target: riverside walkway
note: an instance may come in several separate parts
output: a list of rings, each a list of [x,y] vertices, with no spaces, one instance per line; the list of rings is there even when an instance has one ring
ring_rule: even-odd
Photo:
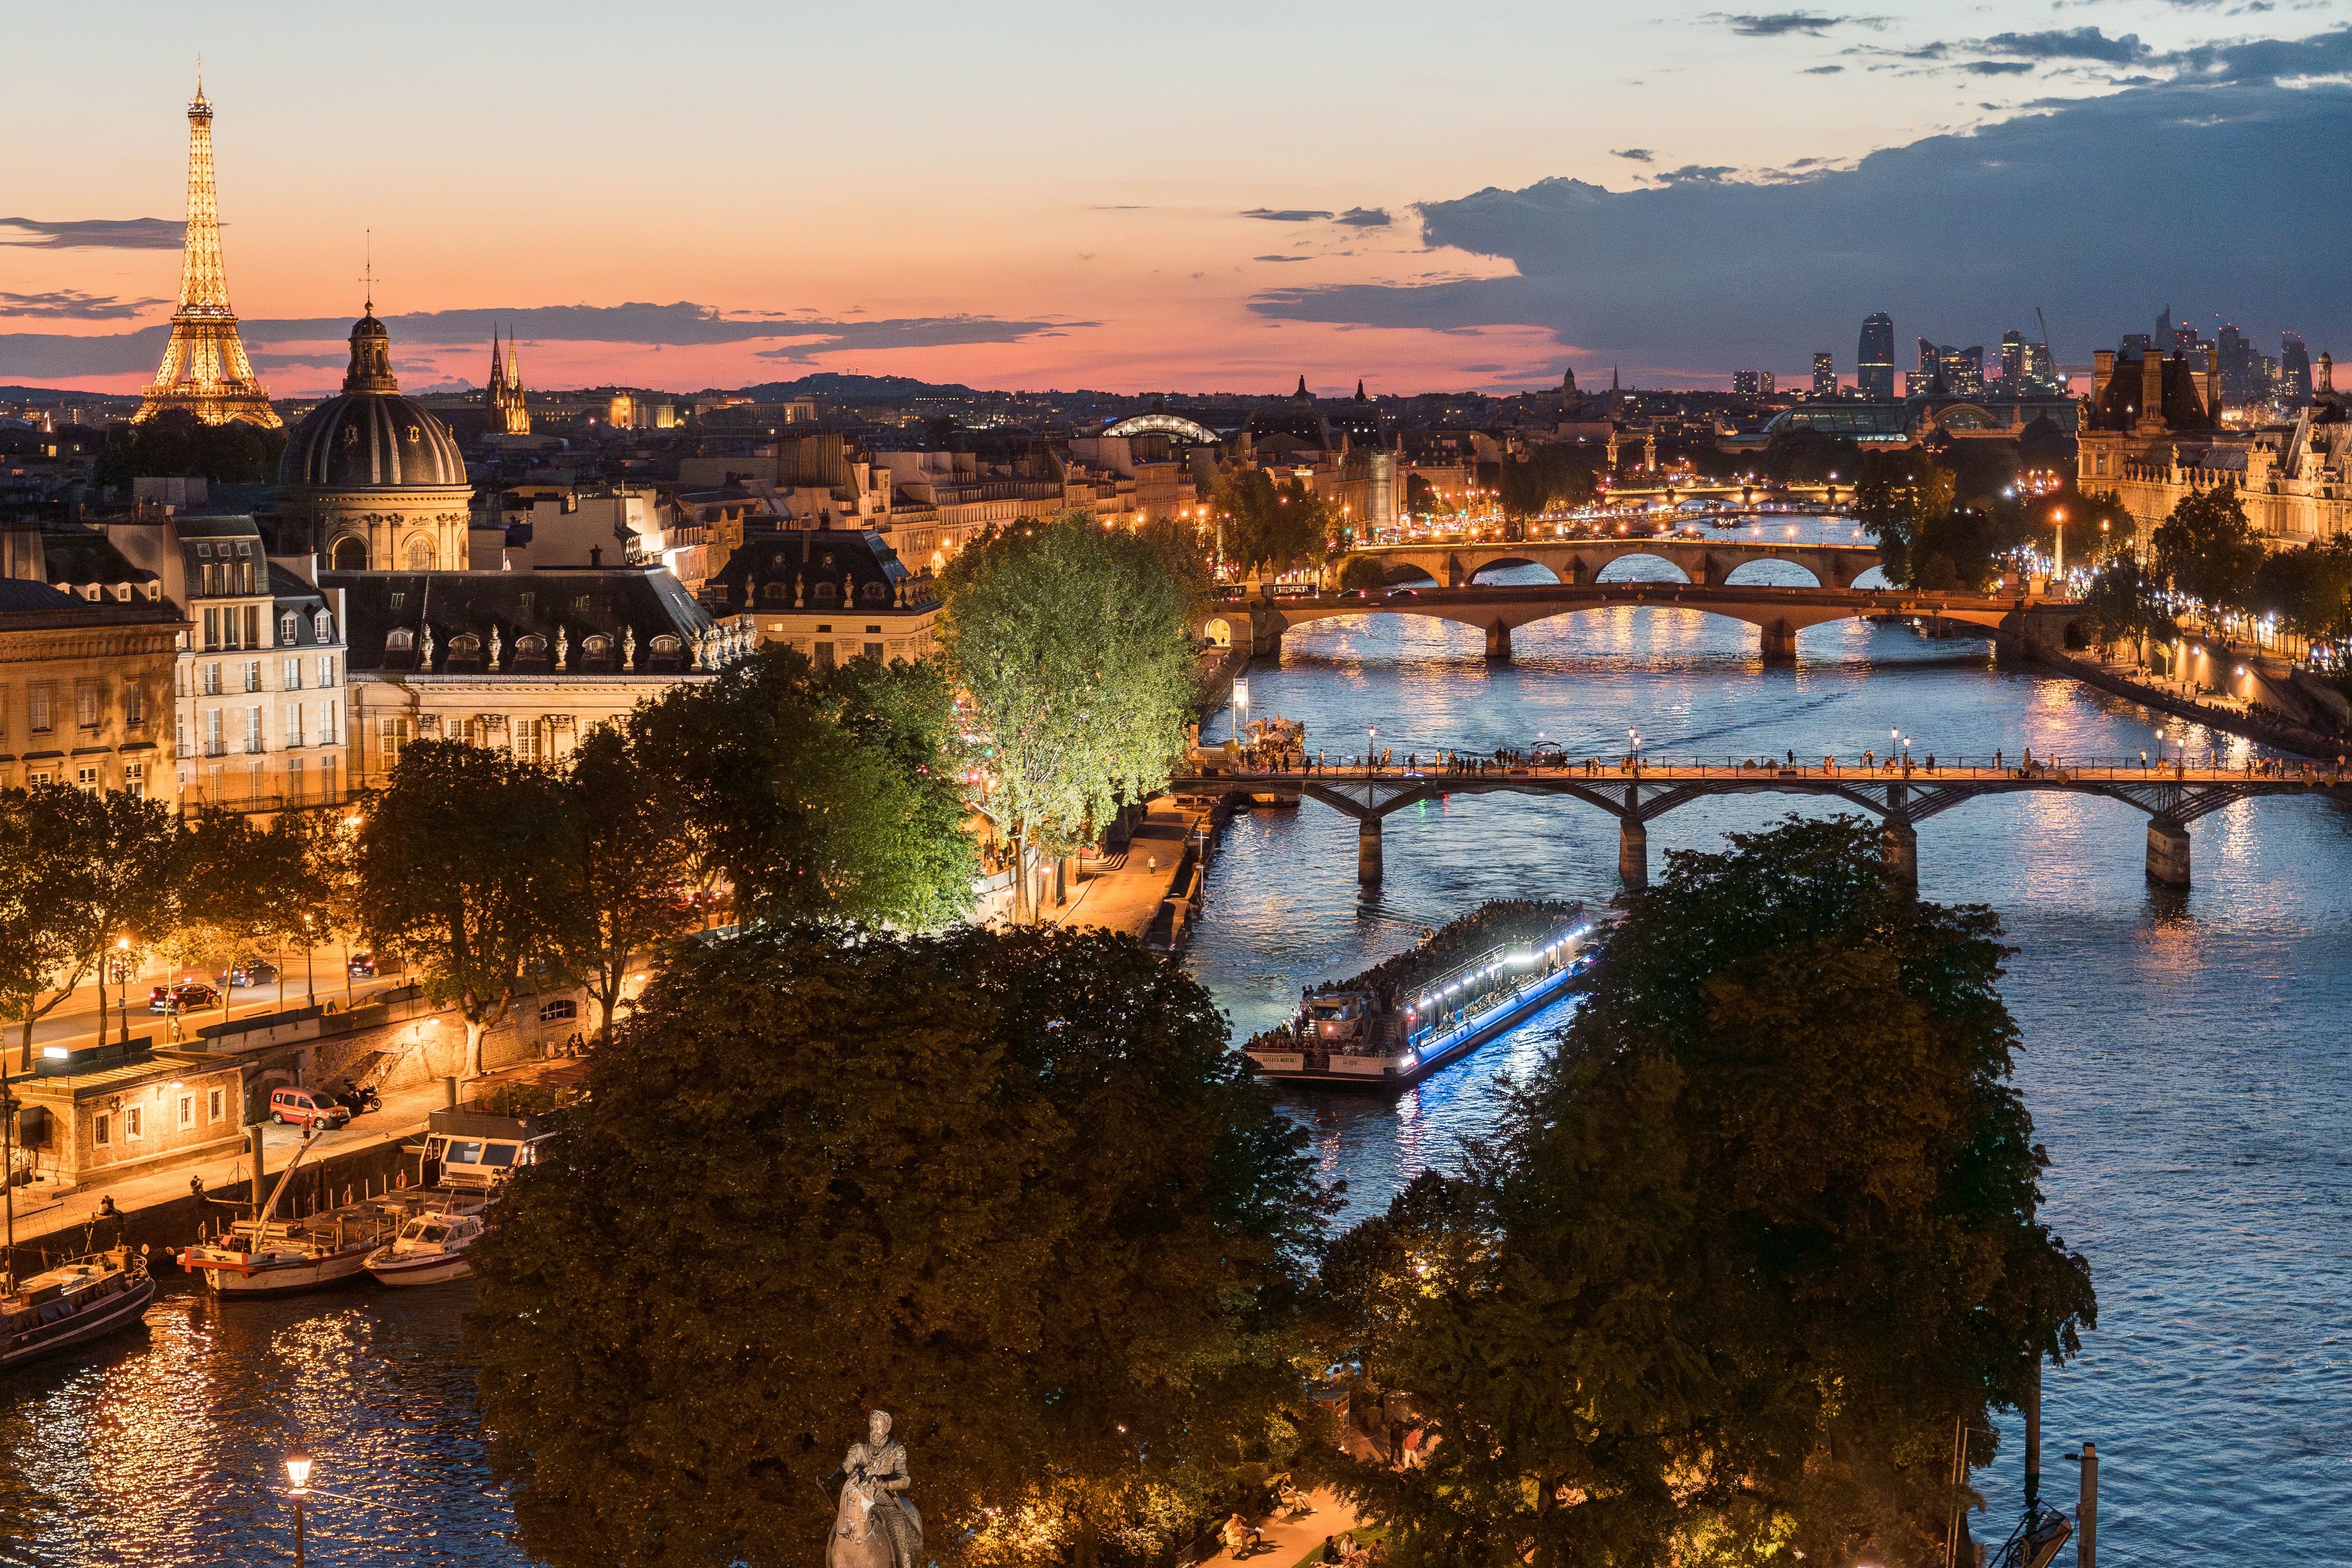
[[[1648,882],[1647,823],[1669,811],[1707,796],[1769,793],[1825,796],[1879,818],[1888,865],[1909,880],[1917,879],[1916,823],[1969,802],[1990,795],[2052,792],[2104,796],[2126,803],[2147,816],[2147,872],[2155,883],[2185,889],[2190,880],[2189,823],[2240,800],[2312,795],[2352,805],[2352,779],[2341,766],[2274,759],[2252,761],[2240,768],[2193,765],[2188,759],[1977,757],[1733,758],[1658,762],[1631,757],[1575,759],[1546,751],[1498,760],[1443,755],[1324,765],[1310,758],[1279,761],[1200,748],[1168,788],[1181,798],[1239,795],[1264,804],[1290,805],[1311,798],[1358,821],[1359,879],[1370,885],[1382,878],[1382,820],[1409,806],[1454,795],[1507,793],[1576,800],[1616,817],[1620,825],[1620,872],[1629,889]]]

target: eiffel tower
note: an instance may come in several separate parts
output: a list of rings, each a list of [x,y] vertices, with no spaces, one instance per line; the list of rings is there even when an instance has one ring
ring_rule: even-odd
[[[203,94],[199,72],[196,95],[187,109],[191,130],[186,227],[180,300],[159,369],[132,422],[143,422],[170,408],[184,409],[207,425],[242,421],[274,429],[283,424],[255,376],[240,339],[227,293],[221,248],[211,134],[212,107]]]

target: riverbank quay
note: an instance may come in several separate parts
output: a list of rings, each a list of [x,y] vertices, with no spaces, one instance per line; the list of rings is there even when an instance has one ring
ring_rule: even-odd
[[[261,1197],[265,1200],[306,1142],[315,1145],[303,1176],[337,1194],[365,1184],[377,1189],[420,1179],[418,1156],[406,1152],[423,1139],[430,1113],[508,1085],[572,1082],[584,1068],[575,1058],[559,1058],[519,1063],[463,1085],[446,1078],[385,1092],[382,1109],[338,1131],[305,1135],[303,1129],[263,1122],[246,1129],[246,1143],[233,1154],[66,1190],[18,1191],[11,1268],[20,1276],[46,1266],[46,1261],[110,1246],[175,1247],[193,1242],[200,1222],[209,1227],[249,1212],[255,1197],[251,1180],[253,1135],[261,1134],[264,1166]]]
[[[1189,939],[1202,901],[1205,877],[1217,837],[1232,811],[1223,799],[1162,795],[1128,810],[1096,853],[1077,858],[1076,878],[1066,887],[1066,902],[1039,908],[1040,923],[1075,928],[1098,926],[1140,937],[1160,952],[1178,952]]]
[[[2217,702],[2194,694],[2185,682],[2143,671],[2137,667],[2096,660],[2046,647],[2034,650],[2042,663],[2093,686],[2180,719],[2240,736],[2284,752],[2341,766],[2352,752],[2352,739],[2323,732],[2309,726],[2262,717],[2242,701]]]

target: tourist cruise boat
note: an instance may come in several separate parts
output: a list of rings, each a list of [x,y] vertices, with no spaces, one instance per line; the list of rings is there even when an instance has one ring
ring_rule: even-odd
[[[1429,935],[1412,949],[1350,979],[1304,992],[1299,1015],[1286,1026],[1252,1038],[1244,1048],[1254,1072],[1265,1080],[1401,1090],[1528,1017],[1570,989],[1591,958],[1593,927],[1578,901],[1496,900]]]
[[[127,1247],[118,1247],[54,1268],[11,1285],[0,1297],[0,1372],[68,1347],[82,1343],[140,1321],[157,1288],[139,1253]]]

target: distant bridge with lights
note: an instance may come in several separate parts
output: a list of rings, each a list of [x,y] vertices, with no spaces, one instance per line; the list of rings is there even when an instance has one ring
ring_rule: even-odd
[[[1652,537],[1529,540],[1518,542],[1433,542],[1366,546],[1358,552],[1380,563],[1391,585],[1424,579],[1449,588],[1469,586],[1487,570],[1533,565],[1547,570],[1562,584],[1580,585],[1592,583],[1610,563],[1627,557],[1657,558],[1674,566],[1689,584],[1724,586],[1741,567],[1767,562],[1789,563],[1811,574],[1816,586],[1848,588],[1865,573],[1883,564],[1884,555],[1875,545],[1816,543],[1758,539]]]
[[[1620,826],[1620,873],[1628,889],[1648,885],[1647,823],[1680,806],[1712,796],[1760,794],[1812,795],[1853,807],[1879,820],[1889,869],[1916,884],[1917,823],[1975,799],[1995,795],[2053,792],[2117,799],[2147,816],[2147,877],[2163,886],[2187,888],[2190,870],[2189,823],[2242,800],[2309,795],[2352,805],[2352,782],[2340,769],[2279,761],[2260,771],[2137,763],[2115,759],[2050,760],[2026,767],[1986,758],[1928,769],[1914,762],[1696,763],[1658,763],[1542,755],[1516,766],[1484,761],[1403,766],[1255,767],[1215,749],[1196,749],[1189,771],[1170,782],[1171,792],[1192,797],[1243,796],[1258,803],[1293,805],[1310,798],[1358,821],[1358,876],[1367,885],[1382,879],[1382,821],[1409,806],[1457,795],[1515,794],[1580,802],[1617,818]]]
[[[2016,595],[1993,595],[1898,590],[1685,584],[1655,581],[1583,584],[1367,589],[1347,593],[1265,596],[1213,602],[1194,615],[1194,628],[1210,643],[1248,647],[1253,658],[1278,661],[1283,636],[1300,626],[1355,615],[1412,615],[1469,626],[1484,633],[1489,660],[1508,660],[1515,628],[1562,616],[1627,606],[1692,610],[1743,621],[1760,628],[1762,658],[1769,663],[1793,663],[1798,631],[1835,619],[1916,616],[1969,625],[2035,644],[2062,647],[2079,609],[2074,604]]]

